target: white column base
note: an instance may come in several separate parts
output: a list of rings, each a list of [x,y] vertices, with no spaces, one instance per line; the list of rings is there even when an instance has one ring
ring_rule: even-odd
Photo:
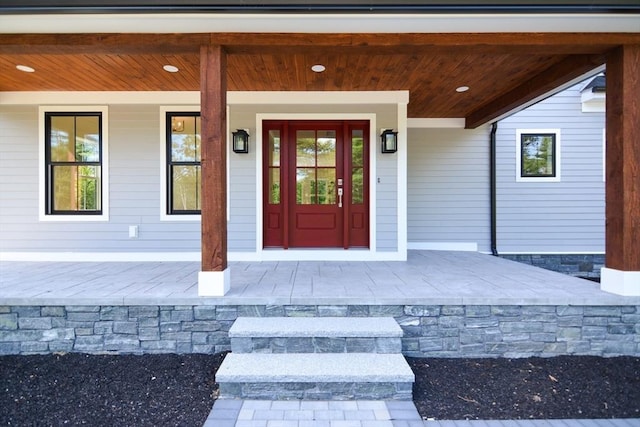
[[[230,269],[228,268],[223,271],[200,271],[198,275],[198,296],[203,297],[222,297],[230,290]]]
[[[601,270],[601,290],[612,293],[625,296],[640,296],[640,271],[624,271],[603,267]]]

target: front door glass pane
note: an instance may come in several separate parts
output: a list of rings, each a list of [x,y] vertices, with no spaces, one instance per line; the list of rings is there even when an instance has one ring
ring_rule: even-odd
[[[315,131],[303,130],[298,130],[296,136],[296,165],[299,167],[312,166],[310,167],[316,166],[316,146]]]
[[[351,157],[352,162],[351,181],[351,188],[352,204],[360,204],[364,203],[364,168],[363,170],[364,162],[364,130],[353,130],[351,136]]]
[[[319,168],[317,171],[317,203],[323,205],[332,205],[336,203],[336,188],[335,184],[336,180],[336,172],[335,168]]]
[[[332,167],[336,165],[336,131],[318,131],[317,140],[317,166],[324,167]]]
[[[280,204],[280,192],[281,188],[280,181],[280,168],[270,168],[269,175],[269,204]]]
[[[296,203],[303,205],[316,204],[316,191],[315,168],[296,168]]]
[[[352,204],[360,204],[364,203],[364,179],[363,168],[358,167],[352,169],[351,183],[352,183]]]
[[[352,166],[363,166],[364,162],[364,145],[363,130],[354,130],[352,133]]]
[[[280,130],[270,130],[269,133],[269,166],[276,167],[280,166]]]

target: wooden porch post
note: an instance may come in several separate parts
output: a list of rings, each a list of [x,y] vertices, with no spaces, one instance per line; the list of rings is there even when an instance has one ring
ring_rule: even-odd
[[[601,282],[603,290],[619,294],[640,296],[640,100],[640,45],[624,45],[614,50],[607,59],[606,94],[606,255],[605,268],[602,269]]]
[[[226,129],[226,55],[222,46],[201,46],[200,59],[201,124],[201,248],[202,270],[199,275],[198,291],[200,296],[223,296],[229,289],[230,281],[227,259],[227,216]]]

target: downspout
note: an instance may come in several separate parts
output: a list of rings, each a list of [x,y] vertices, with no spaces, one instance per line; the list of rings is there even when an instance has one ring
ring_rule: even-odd
[[[492,124],[490,135],[490,221],[491,243],[491,252],[493,256],[499,256],[497,248],[497,209],[496,207],[497,203],[496,174],[496,134],[498,126],[498,122],[497,121]]]

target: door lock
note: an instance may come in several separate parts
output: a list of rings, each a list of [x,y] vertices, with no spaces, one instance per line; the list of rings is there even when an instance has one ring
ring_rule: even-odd
[[[342,188],[338,188],[338,192],[339,200],[338,207],[341,208],[342,208],[342,204],[343,190]]]

